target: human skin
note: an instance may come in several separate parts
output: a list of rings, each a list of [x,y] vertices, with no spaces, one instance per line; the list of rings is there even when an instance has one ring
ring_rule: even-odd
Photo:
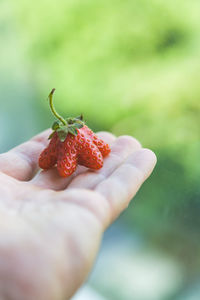
[[[103,168],[97,171],[92,171],[80,166],[73,175],[67,178],[60,178],[55,168],[45,171],[38,172],[38,158],[40,153],[48,143],[47,138],[51,131],[47,130],[28,141],[7,152],[0,155],[0,300],[54,300],[69,299],[78,289],[86,279],[92,267],[99,249],[103,234],[106,229],[127,206],[142,184],[151,173],[156,163],[156,156],[151,150],[143,149],[137,140],[129,136],[116,137],[110,133],[106,132],[97,133],[101,138],[111,145],[111,154],[105,158]]]

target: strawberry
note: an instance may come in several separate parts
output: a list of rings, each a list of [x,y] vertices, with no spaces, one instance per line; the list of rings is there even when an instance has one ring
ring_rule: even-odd
[[[86,126],[85,130],[87,133],[91,138],[94,144],[97,146],[101,153],[103,157],[107,156],[110,152],[110,148],[108,144],[107,144],[94,133],[93,132],[93,131]]]
[[[57,165],[57,169],[60,175],[60,176],[65,177],[69,176],[76,170],[77,164],[77,151],[75,147],[76,142],[73,135],[69,133],[68,134],[64,142],[60,142],[58,148]]]
[[[100,151],[97,146],[93,143],[93,139],[92,138],[88,133],[88,128],[89,127],[85,126],[83,128],[79,129],[79,132],[76,138],[77,143],[76,146],[77,149],[79,154],[78,159],[79,164],[87,167],[93,169],[100,169],[103,165],[103,157]]]
[[[52,137],[48,146],[48,147],[45,148],[40,155],[39,160],[39,166],[43,169],[48,169],[54,166],[57,160],[57,146],[59,141],[58,138],[57,133],[55,132]]]
[[[69,118],[65,119],[60,116],[55,110],[52,101],[52,97],[55,90],[54,88],[49,95],[49,99],[50,107],[54,115],[57,117],[60,122],[56,121],[52,127],[53,131],[49,137],[50,141],[48,147],[43,150],[39,158],[39,166],[43,169],[48,169],[56,165],[59,175],[63,177],[68,177],[75,171],[78,164],[95,170],[100,169],[103,165],[103,157],[107,156],[111,152],[109,145],[102,140],[87,127],[83,121],[82,115],[76,118]]]

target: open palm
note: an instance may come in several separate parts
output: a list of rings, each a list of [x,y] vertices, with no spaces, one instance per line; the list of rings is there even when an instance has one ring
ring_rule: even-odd
[[[40,300],[69,299],[85,280],[92,266],[99,248],[103,233],[106,228],[128,205],[130,201],[146,178],[150,175],[156,162],[155,154],[147,149],[142,149],[140,144],[134,138],[127,136],[116,138],[111,133],[103,132],[97,134],[111,145],[111,154],[105,159],[103,168],[97,171],[91,171],[84,167],[79,166],[76,172],[69,178],[59,178],[56,169],[38,172],[37,160],[40,153],[46,145],[49,132],[48,130],[6,153],[0,155],[0,295],[0,299],[18,300]]]

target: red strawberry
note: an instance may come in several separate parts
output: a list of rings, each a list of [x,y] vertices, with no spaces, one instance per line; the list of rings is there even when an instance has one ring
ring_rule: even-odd
[[[103,165],[103,158],[101,153],[97,146],[93,143],[91,136],[87,134],[87,126],[85,126],[77,131],[79,131],[79,132],[76,138],[77,143],[76,146],[79,155],[78,157],[78,163],[92,169],[100,169]]]
[[[48,147],[44,149],[39,158],[39,166],[44,169],[48,169],[52,167],[57,163],[57,169],[61,177],[65,177],[69,176],[76,170],[77,164],[84,165],[84,166],[95,170],[100,169],[103,165],[103,158],[111,152],[110,148],[108,144],[104,143],[105,142],[97,137],[84,123],[81,116],[76,118],[71,118],[63,119],[55,110],[53,106],[52,99],[53,94],[55,90],[54,88],[49,95],[49,100],[51,109],[54,114],[61,122],[54,122],[52,127],[53,131],[49,138],[51,139]]]
[[[60,142],[58,149],[57,168],[60,175],[60,176],[64,177],[68,177],[69,176],[76,170],[77,164],[77,151],[75,147],[76,142],[74,136],[71,134],[69,132],[64,142]]]
[[[101,153],[103,157],[107,156],[110,152],[111,151],[110,146],[101,139],[90,129],[86,126],[83,127],[84,130],[84,127],[86,127],[85,130],[87,133],[92,139],[93,143],[97,146]]]
[[[56,131],[53,135],[52,139],[51,139],[49,144],[48,147],[45,148],[40,155],[39,160],[39,164],[40,168],[44,169],[48,169],[54,166],[57,160],[57,146],[59,141]]]

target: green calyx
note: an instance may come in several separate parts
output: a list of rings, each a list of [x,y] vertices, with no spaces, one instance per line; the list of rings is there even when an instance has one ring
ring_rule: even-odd
[[[82,128],[84,125],[83,116],[81,115],[77,117],[69,118],[64,119],[64,118],[57,113],[53,105],[53,95],[55,91],[53,88],[48,97],[51,110],[54,115],[58,120],[53,123],[52,128],[53,131],[49,137],[50,140],[53,136],[56,131],[61,142],[64,142],[68,134],[69,133],[70,133],[76,136],[78,133],[78,129]]]

